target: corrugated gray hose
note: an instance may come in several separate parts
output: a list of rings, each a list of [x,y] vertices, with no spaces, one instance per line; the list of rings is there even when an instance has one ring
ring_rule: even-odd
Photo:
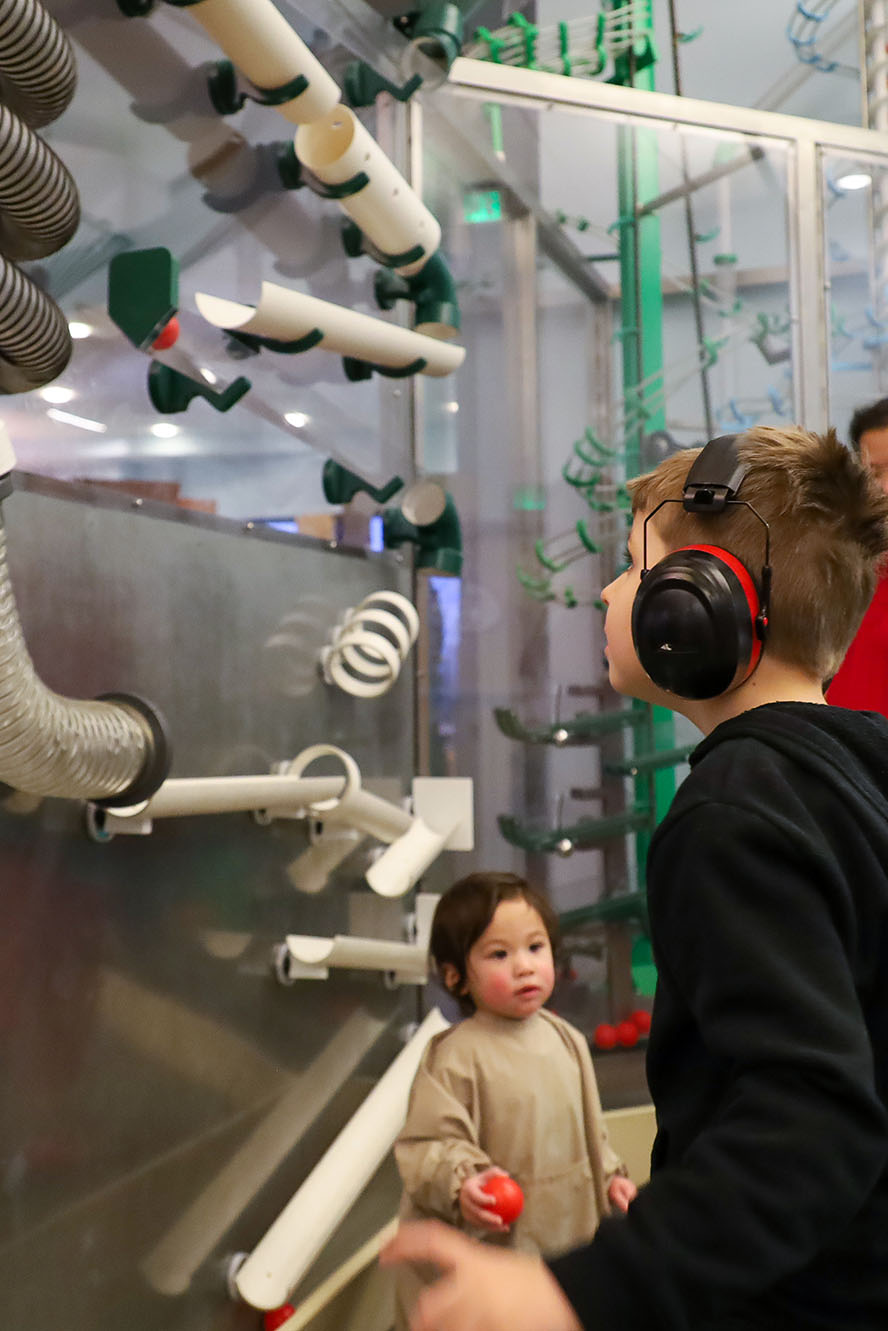
[[[0,393],[27,391],[50,382],[67,366],[72,342],[62,310],[8,260],[34,259],[55,252],[71,238],[79,223],[79,199],[70,174],[52,151],[27,125],[44,126],[63,112],[73,95],[77,79],[73,51],[65,34],[36,0],[0,0],[0,303]],[[167,775],[169,757],[162,720],[148,704],[127,694],[97,701],[74,701],[55,694],[38,679],[23,638],[9,575],[3,517],[0,509],[0,782],[30,794],[93,800],[110,804],[133,804],[151,796]],[[8,497],[13,456],[2,430],[0,500]]]
[[[113,804],[134,804],[154,793],[165,777],[169,764],[162,720],[139,698],[116,695],[115,701],[73,701],[53,693],[38,679],[24,641],[10,582],[3,519],[0,510],[0,782],[32,794],[86,799]]]
[[[45,126],[63,112],[72,99],[77,82],[73,51],[67,36],[37,0],[0,0],[0,255],[0,393],[26,392],[51,382],[66,366],[73,350],[64,313],[12,262],[44,257],[61,248],[76,232],[80,215],[78,193],[69,172],[51,149],[29,127]]]

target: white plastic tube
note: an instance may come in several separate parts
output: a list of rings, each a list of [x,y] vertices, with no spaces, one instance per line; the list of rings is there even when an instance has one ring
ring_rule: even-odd
[[[370,887],[380,895],[387,897],[397,897],[403,895],[415,884],[444,848],[452,829],[442,832],[435,831],[419,818],[414,818],[409,829],[382,854],[366,871],[365,878]]]
[[[437,221],[348,106],[338,105],[310,124],[301,124],[294,138],[295,153],[306,168],[327,185],[341,186],[363,172],[370,182],[356,192],[337,201],[379,251],[388,256],[405,254],[420,245],[422,256],[401,265],[392,265],[398,273],[408,275],[418,272],[440,244],[441,230]]]
[[[286,935],[286,945],[293,958],[302,965],[322,967],[392,971],[403,977],[410,975],[423,980],[427,973],[427,947],[395,941],[336,935],[331,938],[300,935]]]
[[[270,92],[283,87],[302,75],[308,80],[308,87],[295,97],[274,107],[289,122],[301,125],[325,116],[340,100],[340,89],[270,0],[200,0],[198,4],[189,5],[188,10],[232,61],[257,89]]]
[[[234,1284],[245,1301],[253,1307],[266,1310],[282,1306],[365,1187],[394,1142],[404,1122],[410,1088],[423,1052],[430,1039],[449,1025],[436,1007],[429,1013],[417,1031],[381,1078],[237,1273]]]
[[[106,830],[115,831],[117,823],[132,818],[146,819],[219,813],[307,809],[312,803],[335,798],[341,794],[345,782],[340,776],[308,778],[270,775],[171,779],[164,782],[153,797],[143,804],[116,808],[107,811]]]
[[[420,358],[426,361],[422,373],[436,377],[446,376],[458,369],[465,357],[465,349],[320,299],[263,281],[258,306],[248,306],[200,292],[194,296],[198,310],[208,322],[219,328],[284,342],[296,341],[319,329],[322,335],[317,345],[329,351],[393,369],[404,369]]]
[[[141,1270],[152,1287],[163,1294],[174,1296],[184,1294],[197,1270],[357,1066],[381,1034],[385,1023],[364,1012],[352,1014],[320,1054],[304,1071],[292,1079],[292,1084],[218,1173],[175,1222],[141,1264]]]

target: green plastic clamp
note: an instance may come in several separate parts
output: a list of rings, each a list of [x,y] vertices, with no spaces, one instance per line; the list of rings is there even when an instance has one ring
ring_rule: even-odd
[[[647,934],[650,928],[646,895],[644,891],[637,890],[614,896],[587,906],[576,908],[559,914],[558,919],[560,931],[565,933],[585,924],[598,922],[607,923],[636,920]]]
[[[380,309],[390,310],[400,298],[415,303],[415,326],[432,323],[441,324],[458,331],[462,325],[455,284],[447,264],[440,251],[435,251],[417,274],[406,276],[397,274],[385,267],[378,269],[374,276],[374,294]]]
[[[556,599],[555,594],[552,590],[551,579],[541,579],[528,573],[519,566],[516,570],[516,575],[523,588],[530,594],[533,599],[544,602],[549,602]]]
[[[476,29],[473,35],[474,42],[482,42],[488,46],[488,55],[480,57],[494,63],[501,63],[501,52],[504,44],[502,40],[496,37],[487,27],[481,26]]]
[[[318,196],[327,199],[339,201],[359,193],[369,185],[369,177],[363,172],[358,172],[348,180],[334,185],[321,181],[314,173],[308,170],[296,155],[292,140],[276,146],[276,167],[281,184],[288,190],[307,187]]]
[[[285,84],[275,88],[263,88],[255,87],[254,91],[239,90],[237,75],[233,63],[227,60],[221,60],[213,63],[207,77],[207,83],[210,99],[215,110],[221,115],[233,114],[241,110],[247,100],[265,106],[276,107],[294,100],[309,88],[309,80],[302,73]]]
[[[279,353],[290,354],[297,354],[313,348],[322,341],[324,334],[321,329],[315,329],[300,338],[288,341],[283,341],[235,330],[225,329],[226,335],[231,339],[254,351],[258,351],[264,349]]]
[[[650,814],[639,809],[596,819],[581,819],[571,825],[548,828],[537,828],[523,823],[512,815],[498,815],[497,822],[500,832],[509,843],[534,853],[545,852],[567,855],[576,850],[596,849],[606,842],[650,826]]]
[[[425,248],[420,242],[409,250],[398,253],[389,253],[381,250],[365,236],[355,222],[347,220],[342,223],[341,236],[344,250],[349,257],[356,258],[366,254],[384,267],[395,268],[411,265],[419,261],[426,252]]]
[[[195,381],[159,361],[152,360],[148,373],[148,391],[150,400],[157,411],[163,414],[174,414],[185,411],[194,398],[204,398],[217,412],[228,412],[251,388],[251,381],[242,376],[238,377],[224,390],[217,392],[207,384]]]
[[[388,548],[396,548],[405,543],[414,544],[416,551],[415,568],[419,571],[457,577],[461,574],[463,562],[463,547],[460,521],[452,495],[446,491],[445,507],[440,516],[432,522],[421,526],[411,523],[398,508],[390,508],[383,511],[383,544]]]
[[[671,749],[635,755],[621,760],[608,760],[603,763],[604,772],[613,775],[625,775],[633,777],[686,762],[696,745],[688,745]]]
[[[402,367],[392,367],[375,364],[355,357],[347,356],[342,358],[343,368],[347,379],[351,382],[359,382],[370,379],[374,371],[385,377],[392,378],[406,378],[422,371],[427,365],[425,358],[420,357]]]
[[[594,713],[580,713],[568,720],[558,720],[543,726],[529,726],[521,720],[511,708],[494,708],[493,713],[496,724],[502,733],[508,737],[525,743],[548,744],[558,747],[570,747],[595,743],[604,737],[638,725],[645,719],[645,713],[639,709],[621,708],[616,710]]]
[[[517,12],[509,16],[508,24],[517,28],[522,34],[524,42],[524,66],[530,69],[536,69],[536,43],[539,31],[536,25],[528,21],[524,15]]]
[[[322,485],[324,496],[329,504],[347,504],[359,493],[366,493],[378,503],[387,503],[404,485],[403,479],[397,475],[393,477],[381,487],[374,487],[371,483],[330,457],[325,463],[322,472]]]
[[[415,74],[403,85],[396,85],[380,74],[364,61],[351,61],[346,68],[343,83],[346,102],[354,108],[362,108],[372,106],[381,92],[386,92],[396,100],[403,103],[407,102],[423,83],[421,74]]]

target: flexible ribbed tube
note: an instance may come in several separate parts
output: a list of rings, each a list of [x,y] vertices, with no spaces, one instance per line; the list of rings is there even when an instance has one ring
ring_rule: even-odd
[[[61,248],[74,235],[80,216],[78,194],[68,171],[52,151],[28,126],[41,126],[56,118],[67,107],[75,91],[76,73],[73,51],[67,36],[37,0],[0,0],[0,256],[0,391],[7,394],[26,392],[49,383],[64,370],[73,351],[66,319],[56,304],[8,261],[45,257]]]
[[[72,47],[65,33],[37,0],[0,0],[0,99],[30,125],[38,128],[54,121],[70,105],[76,86],[76,67]]]
[[[25,392],[50,382],[62,372],[71,356],[72,345],[66,319],[60,308],[16,267],[0,255],[0,390],[6,393]]]
[[[79,198],[73,181],[67,169],[48,145],[34,133],[8,107],[0,106],[0,250],[7,258],[19,260],[40,258],[55,252],[70,240],[78,227],[80,215]]]
[[[0,511],[0,782],[32,794],[100,800],[110,798],[128,789],[142,772],[153,741],[148,727],[136,711],[116,702],[68,700],[52,692],[37,677],[23,638],[9,575],[3,519]]]

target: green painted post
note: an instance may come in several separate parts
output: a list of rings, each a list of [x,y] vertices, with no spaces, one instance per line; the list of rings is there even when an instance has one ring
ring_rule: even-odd
[[[659,144],[655,130],[622,126],[618,129],[618,183],[621,295],[621,337],[624,401],[627,418],[625,445],[627,476],[637,475],[641,468],[641,434],[665,428],[665,403],[661,392],[663,364],[663,301],[662,296],[660,222],[656,212],[639,218],[638,208],[659,194],[658,159]],[[650,826],[636,837],[638,863],[642,871],[653,830],[665,813],[675,792],[674,771],[667,767],[637,776],[635,784],[636,801],[650,805]],[[649,91],[655,88],[652,12],[648,0],[646,34],[641,35],[633,50],[616,60],[613,82]],[[675,747],[673,718],[670,711],[637,703],[651,712],[646,726],[638,726],[634,733],[634,751],[667,750]],[[628,7],[632,0],[618,0],[614,9]]]

